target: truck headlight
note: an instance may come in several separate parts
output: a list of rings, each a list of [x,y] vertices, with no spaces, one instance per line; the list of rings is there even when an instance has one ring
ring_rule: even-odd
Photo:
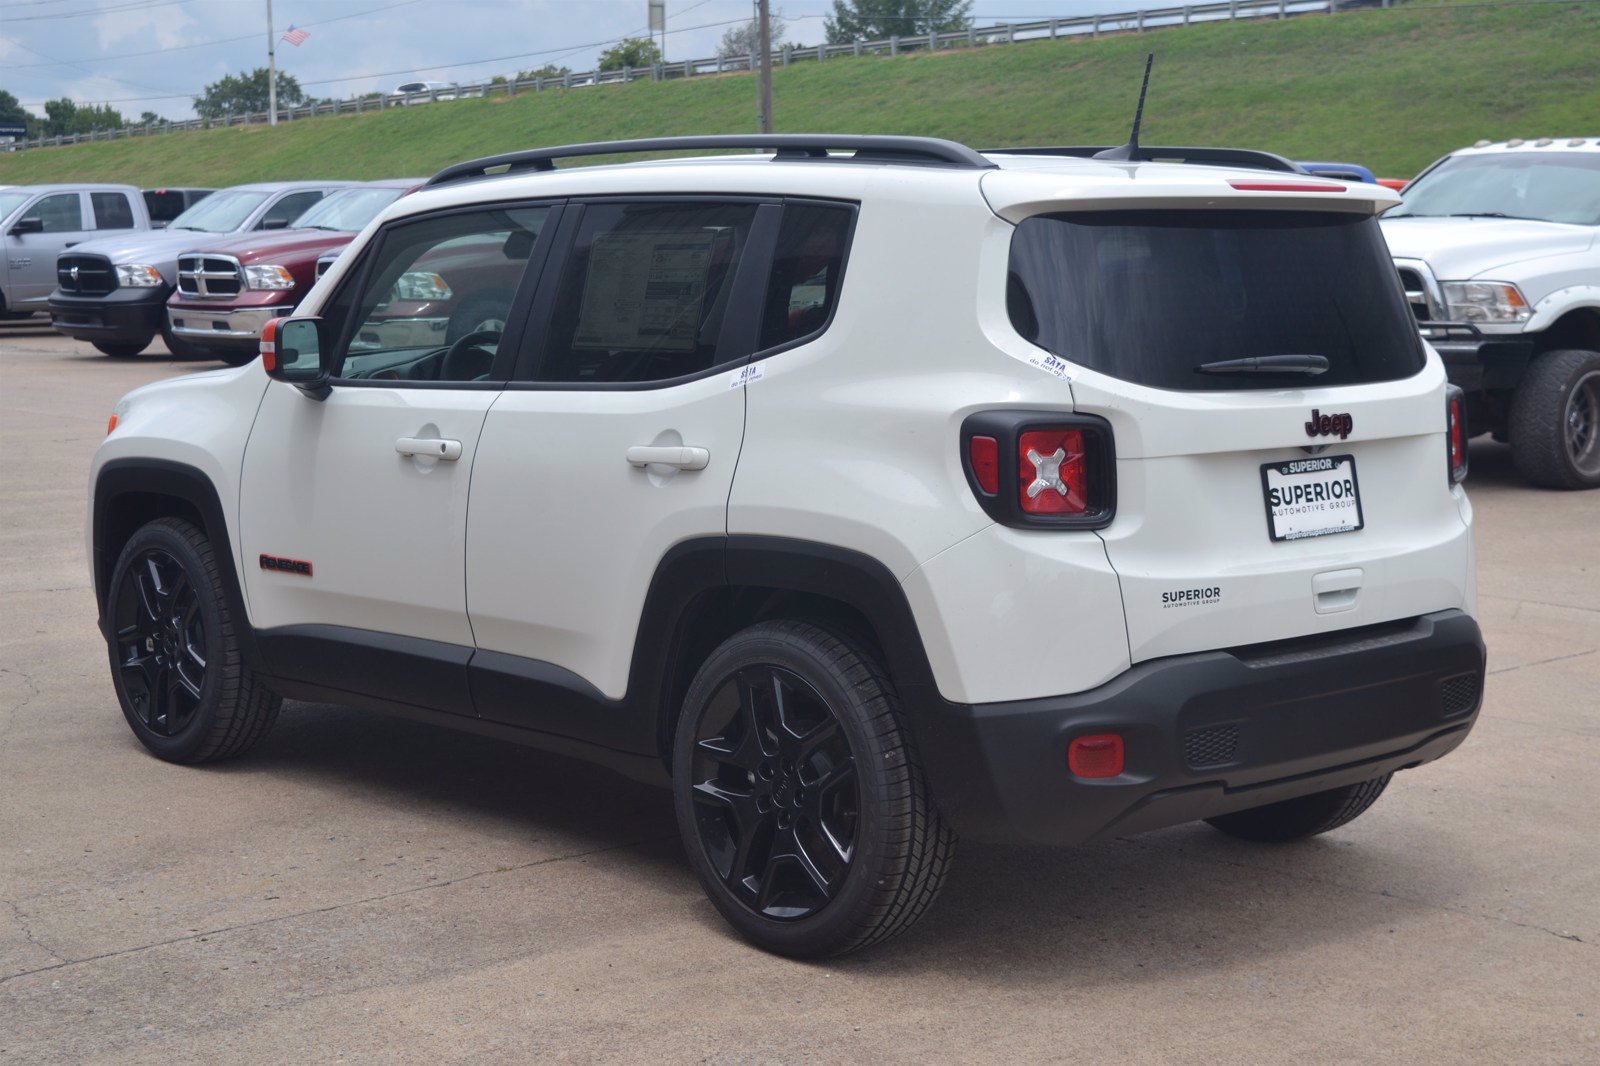
[[[291,273],[283,266],[270,264],[244,266],[248,288],[259,290],[290,290],[296,287],[296,283]]]
[[[439,274],[423,271],[410,271],[403,274],[397,279],[394,289],[394,299],[406,301],[427,301],[451,299],[453,292],[445,281]]]
[[[1514,284],[1495,282],[1444,282],[1442,286],[1447,315],[1451,320],[1497,324],[1514,324],[1523,322],[1531,317],[1532,312],[1518,288]]]
[[[119,285],[123,287],[155,287],[165,284],[164,279],[160,273],[153,265],[141,263],[120,263],[115,266]]]

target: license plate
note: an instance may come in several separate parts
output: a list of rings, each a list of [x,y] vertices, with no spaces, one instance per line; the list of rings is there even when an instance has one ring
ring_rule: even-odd
[[[1263,465],[1261,469],[1263,489],[1271,540],[1292,540],[1357,531],[1364,526],[1353,455],[1319,457]]]

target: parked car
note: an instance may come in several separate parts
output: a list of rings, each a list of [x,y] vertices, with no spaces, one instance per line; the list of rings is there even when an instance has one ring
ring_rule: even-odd
[[[1337,162],[1302,162],[1298,164],[1305,172],[1320,176],[1367,183],[1377,183],[1377,179],[1370,169],[1360,164]]]
[[[202,243],[191,240],[175,260],[175,284],[164,308],[167,332],[181,344],[234,365],[254,359],[261,327],[268,320],[289,314],[315,280],[317,258],[346,244],[388,205],[422,183],[422,179],[395,179],[339,189],[298,217],[289,231],[252,234]]]
[[[1448,154],[1407,185],[1404,204],[1384,215],[1382,227],[1420,331],[1442,355],[1452,381],[1466,390],[1468,433],[1490,433],[1509,442],[1515,467],[1531,484],[1558,489],[1600,488],[1600,136],[1486,142]]]
[[[151,229],[149,216],[139,189],[128,185],[90,184],[15,185],[0,191],[0,318],[25,317],[46,310],[50,294],[55,285],[57,257],[61,252],[96,237]]]
[[[142,190],[153,228],[159,229],[164,228],[189,208],[216,190],[211,188],[154,188]]]
[[[390,103],[405,104],[425,103],[435,100],[455,99],[458,88],[457,83],[436,81],[413,81],[399,84],[389,97]]]
[[[300,181],[250,184],[232,187],[205,198],[176,219],[164,230],[84,242],[62,253],[56,261],[56,290],[50,294],[48,304],[55,330],[90,343],[104,354],[123,358],[139,354],[160,334],[173,354],[192,357],[201,353],[168,330],[164,305],[176,286],[179,252],[212,237],[282,229],[315,205],[326,195],[355,183],[345,181]]]
[[[1122,161],[1064,147],[987,153],[933,138],[793,134],[674,138],[541,149],[450,166],[367,227],[288,319],[268,321],[250,366],[148,385],[121,400],[91,467],[90,557],[115,690],[130,729],[155,756],[185,764],[241,755],[270,730],[282,697],[355,703],[584,757],[670,787],[687,858],[715,907],[752,943],[796,957],[847,952],[901,933],[928,910],[963,836],[1065,846],[1199,819],[1246,841],[1287,841],[1333,830],[1369,809],[1394,775],[1460,746],[1479,714],[1484,675],[1458,394],[1414,327],[1377,225],[1392,191],[1313,178],[1265,152],[1126,147]],[[493,324],[456,337],[366,334],[404,277],[432,273],[462,301],[494,293]],[[772,154],[557,168],[581,156],[723,149]]]

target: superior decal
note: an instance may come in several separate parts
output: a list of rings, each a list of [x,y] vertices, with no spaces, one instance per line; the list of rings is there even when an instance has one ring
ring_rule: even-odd
[[[1161,596],[1163,609],[1174,607],[1197,605],[1213,605],[1220,601],[1221,592],[1219,587],[1204,587],[1172,590],[1163,592]]]
[[[1355,498],[1356,492],[1353,480],[1347,478],[1307,484],[1294,484],[1268,489],[1268,503],[1273,507],[1294,506],[1312,502],[1341,501]]]

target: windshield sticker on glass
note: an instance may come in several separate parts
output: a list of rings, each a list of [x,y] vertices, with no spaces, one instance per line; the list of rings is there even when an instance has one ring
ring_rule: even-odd
[[[706,292],[715,233],[606,233],[593,240],[574,349],[693,351],[699,343],[700,305]]]

